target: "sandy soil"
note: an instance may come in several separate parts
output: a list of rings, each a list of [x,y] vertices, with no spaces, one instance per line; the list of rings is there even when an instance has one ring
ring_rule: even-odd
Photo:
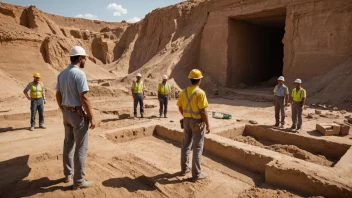
[[[119,119],[117,114],[126,113],[131,113],[132,102],[130,97],[113,98],[109,97],[101,97],[93,99],[93,107],[98,119],[98,127],[90,132],[89,155],[87,161],[87,178],[94,180],[96,184],[92,189],[71,191],[71,185],[62,183],[62,152],[63,130],[61,113],[55,107],[54,101],[49,101],[46,122],[48,129],[44,130],[37,129],[33,132],[28,131],[29,116],[26,102],[17,103],[22,108],[16,109],[16,113],[7,112],[7,116],[1,118],[0,128],[2,132],[0,136],[0,181],[1,197],[62,197],[66,196],[83,197],[94,197],[99,196],[114,197],[118,196],[125,197],[225,197],[237,195],[246,190],[260,185],[263,181],[260,175],[249,172],[208,154],[203,158],[202,165],[209,178],[198,183],[190,183],[190,174],[183,178],[177,175],[180,169],[179,165],[180,145],[170,141],[153,137],[147,137],[121,143],[115,143],[107,138],[109,134],[119,130],[150,126],[158,124],[178,129],[180,116],[175,105],[176,100],[170,100],[169,118],[155,118],[158,113],[158,108],[146,108],[146,118],[126,119]],[[222,120],[210,118],[213,130],[220,130],[224,127],[235,124],[242,125],[248,123],[248,120],[256,120],[258,124],[269,125],[273,123],[273,109],[269,103],[240,100],[210,99],[211,104],[209,110],[233,114],[232,120]],[[307,130],[313,129],[316,122],[305,119],[304,126]],[[152,105],[157,105],[157,99],[149,96],[145,102]],[[260,143],[250,140],[249,144],[261,145]],[[272,191],[273,195],[283,193],[280,191]],[[304,155],[308,160],[312,160],[309,155]],[[299,133],[309,133],[305,130]],[[329,138],[342,138],[340,137],[325,137]],[[235,121],[242,118],[241,122]]]
[[[239,136],[232,138],[236,141],[242,142],[248,144],[264,148],[270,150],[274,151],[293,157],[298,158],[303,160],[321,165],[328,166],[332,166],[333,162],[328,160],[325,156],[320,155],[316,155],[314,154],[299,148],[297,146],[291,145],[287,145],[275,144],[268,146],[265,145],[259,141],[258,142],[255,138],[248,136]]]

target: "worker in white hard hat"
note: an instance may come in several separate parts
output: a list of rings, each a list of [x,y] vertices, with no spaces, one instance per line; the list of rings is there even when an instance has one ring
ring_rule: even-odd
[[[166,81],[168,81],[168,77],[167,75],[163,75],[162,79],[163,79],[161,83],[158,86],[158,98],[160,105],[159,111],[159,115],[161,118],[163,113],[164,114],[164,118],[167,118],[167,111],[168,107],[169,93],[171,90],[169,83]]]
[[[275,107],[275,117],[276,121],[275,126],[277,127],[280,125],[280,128],[284,128],[285,122],[285,106],[288,106],[289,102],[289,90],[287,86],[284,83],[285,80],[283,76],[280,76],[277,81],[278,81],[278,83],[275,87],[273,92],[274,94],[273,102]],[[280,111],[281,112],[281,123],[280,121]]]
[[[144,116],[144,101],[143,103],[144,95],[144,85],[142,79],[141,81],[142,76],[141,73],[137,73],[136,75],[136,79],[137,80],[133,81],[131,91],[132,91],[132,95],[134,100],[134,117],[137,117],[137,109],[138,103],[140,106],[140,110],[141,118],[145,117]]]
[[[303,89],[301,85],[302,83],[301,79],[296,79],[294,82],[296,87],[292,90],[291,98],[292,110],[292,125],[291,129],[295,129],[300,130],[302,129],[302,114],[303,110],[306,100],[307,94],[305,89]]]
[[[57,79],[56,92],[56,97],[58,105],[62,112],[65,131],[65,135],[63,153],[63,163],[65,179],[65,183],[69,183],[73,178],[73,189],[84,188],[88,188],[93,185],[93,181],[87,181],[85,177],[85,163],[87,155],[88,145],[88,128],[94,129],[96,124],[92,109],[91,103],[87,95],[89,89],[86,74],[82,70],[85,64],[87,55],[85,50],[79,46],[74,46],[70,52],[70,58],[71,64],[65,69],[61,71]]]
[[[29,130],[33,132],[35,125],[35,120],[37,110],[39,113],[39,128],[45,129],[44,122],[44,104],[46,103],[45,92],[44,84],[40,81],[41,75],[38,73],[34,73],[33,77],[33,81],[29,83],[26,87],[23,92],[28,100],[32,102],[30,107],[31,111],[31,126]],[[30,92],[29,96],[28,92]]]

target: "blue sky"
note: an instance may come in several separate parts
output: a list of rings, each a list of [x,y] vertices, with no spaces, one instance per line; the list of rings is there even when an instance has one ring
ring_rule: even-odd
[[[78,17],[92,19],[97,19],[105,21],[119,22],[123,20],[126,20],[130,22],[135,22],[142,18],[154,9],[171,5],[184,1],[185,0],[2,0],[0,1],[23,6],[35,5],[39,9],[49,13],[63,16],[72,17]]]

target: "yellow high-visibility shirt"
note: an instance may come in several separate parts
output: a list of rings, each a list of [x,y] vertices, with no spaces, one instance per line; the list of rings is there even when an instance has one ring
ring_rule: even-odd
[[[306,90],[302,88],[297,92],[295,87],[292,91],[292,95],[291,96],[293,97],[293,101],[298,102],[300,102],[304,99],[302,98],[306,98]]]
[[[168,83],[166,81],[165,85],[162,83],[159,84],[158,88],[158,92],[163,95],[167,95],[169,93],[170,89],[170,87]]]
[[[209,106],[205,92],[202,90],[197,86],[191,86],[186,89],[182,91],[178,100],[177,105],[177,106],[182,107],[183,111],[183,116],[187,118],[201,119],[201,116],[199,110],[202,109],[206,108]],[[190,99],[190,103],[189,105],[189,101]]]
[[[43,98],[43,96],[44,86],[42,82],[40,82],[37,84],[36,84],[33,82],[32,82],[28,84],[25,90],[26,92],[29,91],[30,91],[30,97],[34,99]]]
[[[139,83],[136,81],[134,81],[132,85],[133,93],[141,93],[143,92],[144,84],[143,86],[143,81],[140,81]]]

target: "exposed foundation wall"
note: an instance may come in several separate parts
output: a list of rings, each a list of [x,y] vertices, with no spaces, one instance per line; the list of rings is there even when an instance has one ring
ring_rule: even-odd
[[[295,134],[285,133],[270,128],[247,125],[245,130],[244,135],[248,135],[261,140],[267,140],[276,143],[291,145],[294,145],[300,148],[316,154],[321,154],[332,159],[340,159],[347,151],[350,147],[350,145],[344,144],[340,144],[322,139],[313,138]]]
[[[199,61],[200,67],[204,72],[208,73],[222,85],[226,86],[226,72],[230,63],[226,60],[230,49],[227,44],[229,37],[229,18],[253,14],[282,8],[286,8],[286,20],[285,33],[283,41],[284,47],[284,61],[283,73],[288,81],[298,77],[305,81],[316,75],[324,73],[341,63],[351,55],[352,47],[352,20],[352,1],[346,0],[342,0],[330,1],[332,0],[290,1],[286,0],[278,1],[266,0],[268,1],[234,2],[232,8],[230,2],[224,9],[220,6],[209,13],[209,17],[203,32]]]

